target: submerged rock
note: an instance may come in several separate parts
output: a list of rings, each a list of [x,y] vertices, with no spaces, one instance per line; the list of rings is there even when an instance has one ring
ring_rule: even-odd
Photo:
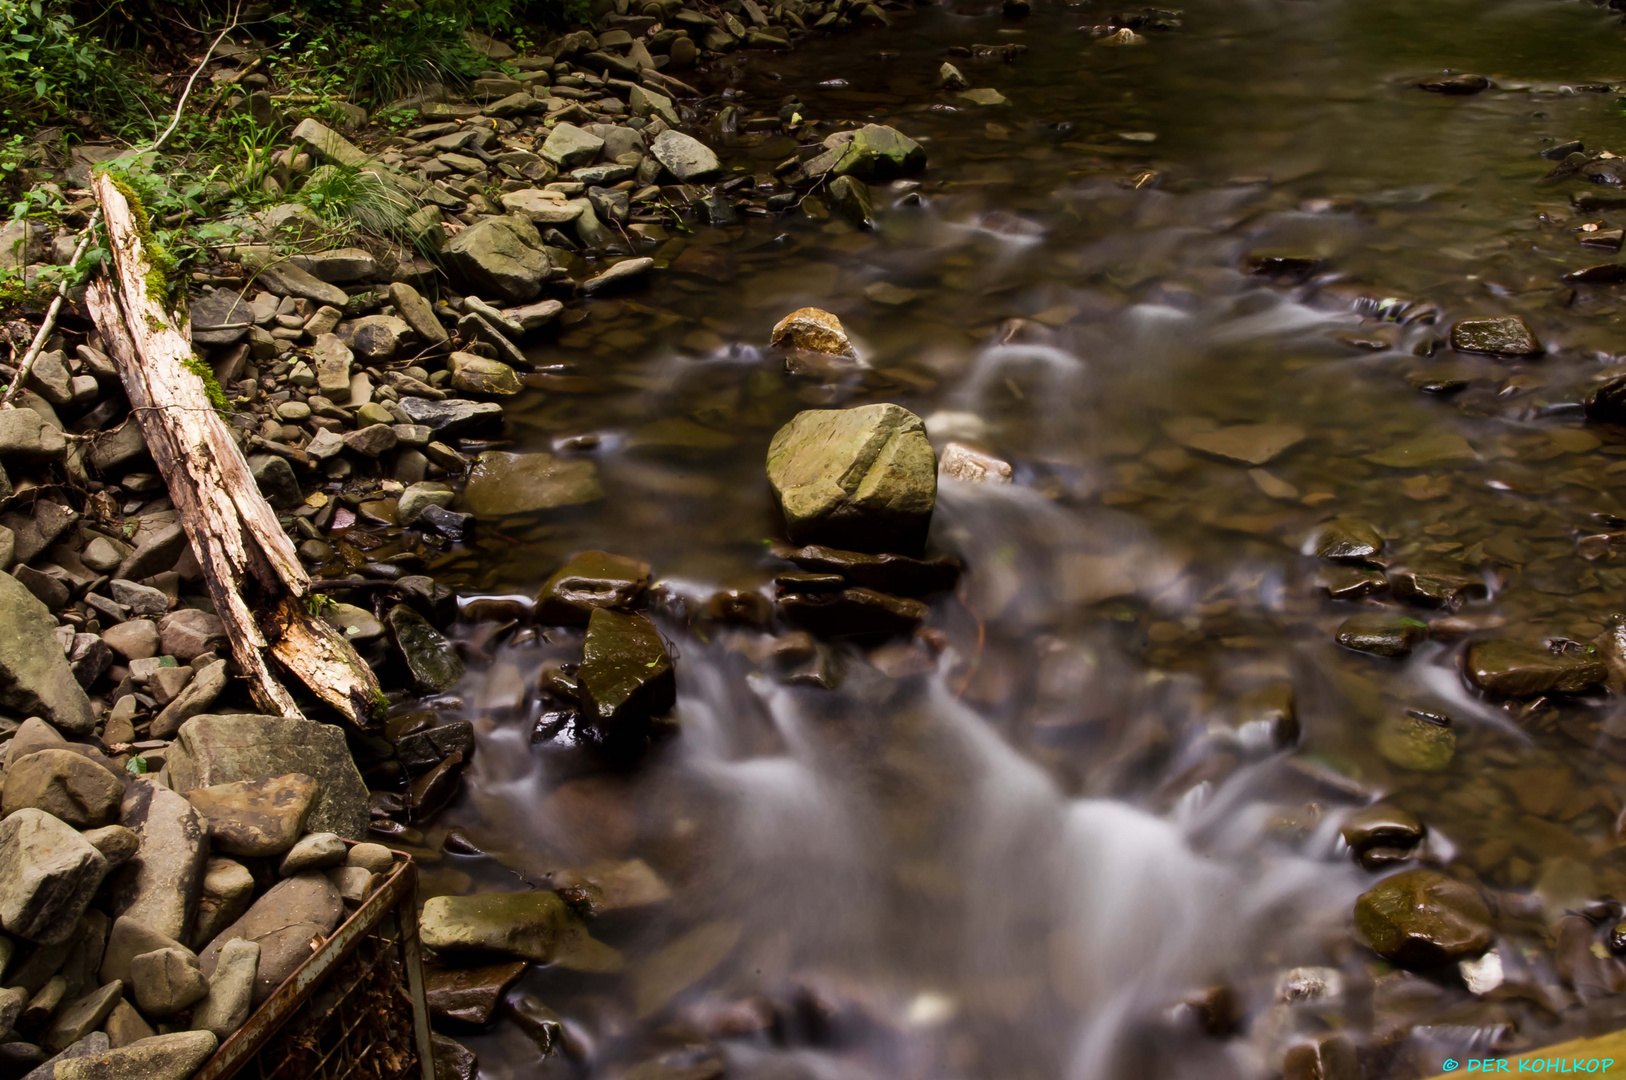
[[[1341,517],[1329,522],[1318,531],[1313,542],[1314,554],[1320,558],[1334,561],[1362,563],[1382,553],[1385,542],[1374,526],[1358,519]]]
[[[1397,658],[1409,655],[1415,645],[1427,638],[1427,624],[1419,619],[1385,612],[1369,612],[1351,616],[1340,625],[1336,633],[1336,639],[1339,645],[1352,650],[1379,656]]]
[[[567,970],[589,972],[614,972],[622,967],[618,951],[592,938],[558,895],[550,890],[514,893],[486,893],[470,896],[440,896],[426,902],[420,920],[420,935],[423,945],[441,955],[452,957],[485,956],[509,956],[537,963],[555,964]]]
[[[1491,915],[1477,889],[1432,870],[1414,869],[1387,878],[1359,897],[1355,906],[1355,928],[1362,940],[1380,956],[1406,967],[1430,967],[1476,957],[1492,945]]]
[[[1421,89],[1431,92],[1450,95],[1473,95],[1488,89],[1491,85],[1490,80],[1484,76],[1470,73],[1464,73],[1428,80],[1421,80],[1415,84]]]
[[[593,610],[600,608],[628,608],[634,606],[648,587],[652,570],[647,563],[597,549],[578,554],[549,578],[536,597],[537,618],[544,623],[585,625]]]
[[[479,519],[534,513],[597,502],[604,497],[596,466],[589,460],[565,459],[546,453],[515,453],[489,451],[481,454],[470,474],[463,496],[464,506]]]
[[[1454,755],[1457,738],[1447,718],[1416,710],[1410,710],[1401,716],[1382,721],[1375,734],[1376,749],[1383,758],[1397,767],[1418,772],[1439,772],[1448,767]]]
[[[1588,419],[1599,422],[1626,425],[1626,374],[1612,378],[1600,385],[1589,394],[1585,401],[1585,411]]]
[[[823,637],[876,637],[910,633],[929,613],[928,606],[920,601],[893,596],[863,588],[851,588],[835,592],[795,592],[779,597],[779,608],[788,619]]]
[[[797,546],[776,542],[769,549],[774,556],[791,562],[805,570],[838,575],[855,586],[912,597],[953,589],[962,567],[956,560],[941,557],[925,560],[891,553],[871,554],[817,545]]]
[[[579,696],[584,719],[609,740],[640,737],[648,720],[668,712],[675,703],[675,674],[669,654],[654,624],[643,616],[596,607],[590,614],[581,665],[578,671]]]
[[[1518,316],[1498,317],[1458,321],[1452,328],[1450,338],[1452,348],[1457,351],[1515,358],[1538,356],[1544,352],[1544,348],[1524,319]]]
[[[936,497],[936,457],[919,416],[892,404],[874,404],[846,410],[811,410],[800,413],[774,436],[767,455],[767,475],[783,513],[790,538],[799,543],[819,543],[861,551],[917,551],[923,547]]]
[[[1577,694],[1602,684],[1609,675],[1605,661],[1594,653],[1567,650],[1555,651],[1543,643],[1502,639],[1476,641],[1469,647],[1465,660],[1466,675],[1473,685],[1492,694],[1513,697],[1530,697],[1546,694]]]
[[[1256,466],[1267,464],[1307,437],[1305,429],[1293,424],[1243,424],[1221,427],[1199,418],[1169,422],[1165,427],[1171,438],[1187,447],[1209,455]]]

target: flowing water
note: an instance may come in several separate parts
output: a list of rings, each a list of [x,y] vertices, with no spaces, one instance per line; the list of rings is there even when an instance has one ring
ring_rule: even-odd
[[[1626,143],[1616,97],[1595,86],[1626,76],[1619,17],[1571,0],[1196,0],[1139,46],[1104,47],[1088,33],[1112,8],[1041,3],[1026,21],[967,4],[897,14],[893,28],[809,43],[790,55],[741,54],[701,81],[752,116],[774,115],[791,94],[808,118],[893,124],[926,145],[931,163],[914,181],[876,188],[877,231],[799,212],[677,234],[653,252],[668,263],[646,292],[595,301],[535,359],[548,367],[509,414],[517,447],[591,458],[609,496],[590,512],[499,526],[430,569],[468,596],[528,595],[573,552],[596,546],[650,561],[662,586],[654,611],[677,656],[680,731],[631,771],[610,771],[563,733],[533,745],[543,664],[571,659],[580,635],[472,620],[462,626],[470,675],[434,709],[476,721],[479,743],[460,797],[425,833],[432,850],[452,826],[487,854],[431,856],[425,892],[521,888],[594,861],[643,858],[672,891],[664,902],[594,924],[629,962],[618,976],[532,969],[519,988],[563,1017],[566,1045],[546,1058],[517,1024],[470,1037],[487,1077],[609,1077],[665,1053],[673,1070],[636,1075],[761,1077],[1246,1078],[1280,1075],[1284,1048],[1307,1032],[1345,1030],[1365,1049],[1370,1076],[1428,1076],[1440,1063],[1620,1025],[1617,999],[1562,986],[1544,927],[1567,907],[1626,892],[1614,831],[1626,772],[1605,696],[1504,705],[1473,693],[1461,678],[1463,636],[1486,631],[1591,642],[1626,598],[1608,534],[1620,526],[1626,438],[1580,416],[1585,389],[1623,361],[1619,286],[1563,286],[1563,273],[1610,257],[1577,244],[1582,216],[1538,152],[1572,138],[1598,149]],[[770,592],[778,523],[762,467],[768,440],[799,408],[892,400],[1015,465],[1011,486],[942,483],[931,544],[967,566],[956,593],[934,598],[926,642],[830,647],[787,668],[771,633],[706,618],[708,598],[722,588]],[[1427,823],[1426,858],[1481,886],[1497,902],[1504,986],[1478,997],[1457,981],[1391,971],[1352,939],[1351,904],[1375,880],[1338,841],[1342,817],[1381,794]],[[1333,630],[1361,607],[1402,608],[1391,596],[1329,600],[1305,538],[1337,514],[1369,520],[1387,537],[1389,567],[1466,575],[1482,587],[1460,612],[1405,609],[1437,624],[1433,639],[1399,662],[1339,649]],[[843,380],[793,376],[764,344],[775,320],[807,303],[840,315],[869,368]],[[1457,318],[1525,316],[1549,351],[1530,363],[1454,354],[1443,340]],[[1299,425],[1306,438],[1257,469],[1191,450],[1189,433],[1235,423]],[[1451,716],[1458,742],[1443,770],[1406,769],[1379,737],[1409,708]],[[934,88],[952,46],[1025,44],[1015,61],[957,59],[973,86],[998,88],[1009,104],[977,107]],[[727,160],[764,181],[796,145],[783,135],[740,134]],[[1300,738],[1278,751],[1255,716],[1265,693],[1292,685]],[[1241,1021],[1230,1034],[1208,1035],[1183,999],[1229,986]],[[1459,436],[1469,447],[1398,469],[1367,458],[1422,436]],[[1283,250],[1325,260],[1307,281],[1252,275],[1248,257]],[[1487,74],[1497,87],[1469,98],[1425,93],[1411,83],[1448,69]]]

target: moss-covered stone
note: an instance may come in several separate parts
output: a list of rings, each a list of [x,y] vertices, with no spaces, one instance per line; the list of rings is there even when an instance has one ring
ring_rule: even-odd
[[[644,616],[599,607],[591,612],[578,679],[580,702],[584,719],[608,740],[630,740],[641,736],[649,720],[670,710],[675,703],[675,674],[671,659],[654,624]]]

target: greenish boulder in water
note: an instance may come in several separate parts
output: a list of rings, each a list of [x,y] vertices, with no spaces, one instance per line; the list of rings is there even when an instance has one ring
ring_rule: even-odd
[[[59,730],[71,736],[88,736],[96,725],[90,702],[74,675],[56,631],[56,620],[45,606],[14,576],[0,571],[0,655],[0,705],[24,716],[37,715],[49,720]]]
[[[837,133],[826,140],[826,147],[837,151],[840,155],[831,171],[836,176],[851,175],[866,181],[885,181],[917,171],[926,165],[926,153],[918,143],[889,126],[868,124],[852,132]]]
[[[1519,316],[1504,316],[1491,318],[1464,320],[1453,325],[1450,337],[1452,348],[1457,351],[1515,358],[1538,356],[1544,352],[1544,348],[1527,323]]]
[[[534,513],[597,502],[605,496],[593,461],[563,459],[547,453],[515,453],[488,451],[479,456],[464,490],[463,501],[467,510],[479,519]]]
[[[1374,736],[1376,748],[1385,760],[1400,768],[1417,772],[1439,772],[1448,767],[1455,753],[1456,735],[1445,718],[1409,710],[1401,716],[1382,721]]]
[[[421,943],[441,956],[456,958],[514,957],[536,963],[553,964],[568,970],[593,973],[611,973],[620,969],[622,962],[618,951],[592,938],[583,924],[574,916],[557,893],[545,890],[519,893],[487,893],[470,896],[441,896],[430,899],[424,906],[420,920]]]
[[[1411,617],[1382,612],[1369,612],[1351,616],[1340,625],[1336,633],[1337,643],[1345,648],[1378,656],[1396,658],[1408,656],[1415,645],[1427,638],[1428,628],[1425,622]]]
[[[1314,551],[1317,557],[1333,561],[1362,563],[1381,553],[1385,543],[1383,538],[1372,525],[1362,520],[1340,517],[1329,522],[1320,529],[1314,541]]]
[[[651,569],[648,563],[600,550],[590,550],[578,554],[546,581],[536,598],[538,619],[543,623],[585,625],[596,608],[630,608],[641,598],[651,579]]]
[[[883,403],[842,410],[811,410],[800,413],[774,435],[767,456],[767,473],[792,541],[866,552],[917,552],[923,547],[935,502],[938,464],[920,417],[896,405]]]
[[[1607,664],[1595,652],[1555,651],[1542,642],[1495,639],[1474,642],[1469,648],[1465,660],[1467,678],[1474,686],[1491,694],[1510,697],[1530,697],[1547,694],[1577,694],[1602,684],[1608,676]]]
[[[385,618],[396,644],[417,687],[424,692],[437,693],[450,689],[460,681],[464,672],[463,662],[450,641],[430,624],[422,615],[409,605],[401,604],[391,610]]]
[[[1359,897],[1354,908],[1355,929],[1365,944],[1380,956],[1404,967],[1434,967],[1480,956],[1489,948],[1493,940],[1490,911],[1476,888],[1433,870],[1413,869],[1387,878]]]
[[[608,740],[641,737],[648,720],[668,712],[675,705],[675,674],[669,654],[654,624],[647,617],[601,608],[594,609],[589,617],[582,662],[578,671],[579,697],[584,719]]]
[[[871,231],[877,226],[869,187],[862,181],[850,176],[840,176],[830,184],[827,190],[827,197],[835,210],[857,228]]]

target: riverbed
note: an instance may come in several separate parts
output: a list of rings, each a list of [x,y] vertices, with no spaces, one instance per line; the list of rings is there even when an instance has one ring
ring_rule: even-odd
[[[515,448],[594,460],[607,497],[588,511],[493,526],[428,570],[470,597],[528,595],[575,551],[598,547],[650,562],[659,585],[651,606],[678,666],[676,729],[635,766],[613,770],[546,720],[538,678],[579,649],[579,634],[466,621],[464,684],[419,706],[475,721],[479,744],[459,799],[428,832],[425,892],[518,888],[588,864],[641,858],[669,895],[594,926],[628,961],[616,976],[532,969],[515,993],[558,1016],[565,1038],[546,1056],[520,1023],[469,1038],[486,1077],[610,1077],[665,1054],[673,1076],[789,1077],[1246,1078],[1281,1075],[1286,1048],[1306,1037],[1346,1032],[1375,1077],[1431,1076],[1442,1064],[1618,1026],[1626,1011],[1613,992],[1583,992],[1559,971],[1547,929],[1566,911],[1626,894],[1615,823],[1626,778],[1626,732],[1607,693],[1500,701],[1463,681],[1464,649],[1488,633],[1591,644],[1622,604],[1622,430],[1585,420],[1582,398],[1621,364],[1620,285],[1566,284],[1565,273],[1616,259],[1577,228],[1618,229],[1626,211],[1579,212],[1570,195],[1609,189],[1548,175],[1550,146],[1621,147],[1622,25],[1604,8],[1569,2],[1198,2],[1145,18],[1133,44],[1108,44],[1091,28],[1125,21],[1101,5],[1047,6],[1013,20],[996,5],[922,6],[883,28],[774,53],[740,53],[694,81],[755,117],[795,100],[804,118],[894,125],[927,148],[924,173],[874,190],[878,228],[867,232],[814,205],[670,234],[647,291],[585,302],[506,413]],[[892,401],[924,417],[935,443],[968,442],[1012,464],[1013,484],[941,483],[930,546],[966,566],[913,641],[788,647],[774,629],[714,618],[721,590],[771,592],[781,526],[762,469],[769,438],[800,409]],[[1380,799],[1426,825],[1419,861],[1481,886],[1496,906],[1500,982],[1390,968],[1352,936],[1351,906],[1377,879],[1339,840],[1347,815]],[[858,372],[788,371],[767,337],[782,315],[809,304],[838,314],[865,364]],[[1521,315],[1545,353],[1514,360],[1453,351],[1447,333],[1461,319]],[[1399,660],[1340,647],[1337,628],[1363,610],[1429,623],[1428,638]],[[797,149],[785,135],[743,130],[722,146],[739,175],[768,174]],[[1355,569],[1315,557],[1329,521],[1369,523],[1383,551]],[[938,87],[945,59],[1004,103],[980,105]],[[1445,598],[1400,595],[1393,582],[1406,572],[1460,582]],[[1418,89],[1447,72],[1484,74],[1492,88],[1465,96]],[[1455,736],[1446,754],[1409,745],[1417,713]]]

